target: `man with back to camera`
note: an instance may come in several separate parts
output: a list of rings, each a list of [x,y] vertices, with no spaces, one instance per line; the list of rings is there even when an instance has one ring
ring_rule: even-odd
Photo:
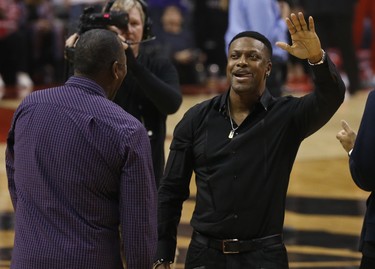
[[[362,254],[361,262],[359,268],[360,269],[371,269],[375,268],[375,200],[374,191],[375,193],[375,169],[374,165],[375,161],[375,131],[374,127],[375,113],[375,92],[373,89],[368,96],[358,132],[358,136],[350,127],[346,121],[342,120],[342,129],[337,133],[336,137],[340,142],[348,154],[349,158],[349,166],[351,175],[353,180],[358,187],[364,191],[371,192],[366,202],[366,210],[363,222],[359,243],[359,249]]]
[[[287,254],[282,237],[286,196],[290,174],[299,146],[304,139],[318,130],[329,121],[344,100],[345,86],[336,67],[321,48],[319,39],[315,31],[313,18],[309,17],[308,26],[301,11],[298,15],[292,13],[286,21],[292,41],[292,45],[277,41],[278,46],[299,58],[308,60],[314,75],[315,90],[300,98],[289,96],[276,98],[272,97],[265,85],[272,68],[272,46],[268,39],[258,32],[248,31],[237,34],[229,44],[227,75],[231,85],[228,92],[196,105],[186,113],[175,129],[165,172],[160,185],[158,196],[158,224],[159,242],[154,268],[169,268],[173,261],[176,245],[177,229],[181,215],[182,204],[189,196],[189,187],[192,174],[194,170],[197,189],[195,209],[191,221],[194,230],[185,261],[185,268],[225,269],[240,268],[289,268]]]
[[[118,36],[109,30],[94,29],[86,32],[80,36],[76,45],[74,63],[74,75],[62,86],[34,92],[24,100],[15,112],[7,142],[6,165],[10,193],[15,212],[15,239],[11,265],[11,269],[64,269],[68,268],[75,269],[121,269],[125,268],[150,269],[155,254],[157,238],[156,217],[156,188],[152,164],[150,144],[146,131],[141,123],[109,99],[113,99],[127,72],[126,58],[124,51],[127,47]]]

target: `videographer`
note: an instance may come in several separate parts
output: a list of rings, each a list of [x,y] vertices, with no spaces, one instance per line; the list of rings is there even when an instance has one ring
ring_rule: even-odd
[[[128,22],[125,27],[113,26],[109,27],[124,37],[126,41],[130,46],[125,52],[127,57],[129,71],[116,96],[114,102],[121,106],[125,110],[142,122],[147,129],[152,149],[152,154],[157,186],[164,169],[165,160],[164,151],[164,143],[166,135],[166,120],[168,115],[176,112],[180,107],[182,100],[182,95],[180,91],[178,73],[170,60],[142,47],[142,43],[152,40],[154,38],[151,33],[151,21],[147,14],[147,4],[140,0],[116,0],[110,9],[110,12],[125,12]],[[73,46],[75,40],[77,35],[67,40],[67,46]]]

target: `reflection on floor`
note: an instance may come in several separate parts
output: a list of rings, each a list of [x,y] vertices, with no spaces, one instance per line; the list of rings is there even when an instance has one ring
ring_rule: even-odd
[[[334,136],[341,129],[340,120],[345,118],[356,131],[359,125],[368,91],[367,90],[347,98],[339,110],[326,126],[303,142],[291,175],[291,180],[287,199],[284,238],[289,254],[290,268],[358,268],[361,255],[357,250],[358,242],[365,206],[365,200],[369,194],[360,190],[354,185],[349,173],[347,156]],[[9,268],[14,233],[13,231],[14,223],[11,203],[9,197],[5,172],[4,158],[5,146],[5,133],[9,126],[9,109],[14,109],[20,101],[8,98],[0,102],[0,158],[1,165],[0,170],[0,269]],[[193,179],[191,189],[191,196],[184,206],[181,222],[179,229],[178,244],[179,253],[176,264],[176,268],[183,268],[183,264],[192,231],[189,222],[194,206],[195,188]],[[211,97],[212,93],[201,93],[197,91],[193,94],[186,94],[181,109],[175,114],[168,118],[168,139],[165,147],[168,148],[174,127],[185,111],[193,105]]]

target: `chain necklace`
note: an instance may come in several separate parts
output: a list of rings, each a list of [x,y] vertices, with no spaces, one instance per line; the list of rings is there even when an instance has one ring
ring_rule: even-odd
[[[230,108],[229,101],[229,97],[228,99],[228,112],[231,126],[231,130],[228,136],[229,139],[231,139],[234,137],[235,131],[240,127],[238,126],[234,128],[233,120],[232,120]]]

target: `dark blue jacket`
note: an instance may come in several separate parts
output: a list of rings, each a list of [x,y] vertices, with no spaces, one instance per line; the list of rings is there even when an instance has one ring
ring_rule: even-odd
[[[371,193],[367,201],[367,209],[362,231],[361,238],[360,248],[362,248],[364,240],[365,241],[375,242],[375,198],[374,194],[375,188],[375,113],[375,91],[371,91],[368,97],[365,109],[361,122],[357,137],[350,159],[350,170],[354,181],[360,189],[371,192]]]

